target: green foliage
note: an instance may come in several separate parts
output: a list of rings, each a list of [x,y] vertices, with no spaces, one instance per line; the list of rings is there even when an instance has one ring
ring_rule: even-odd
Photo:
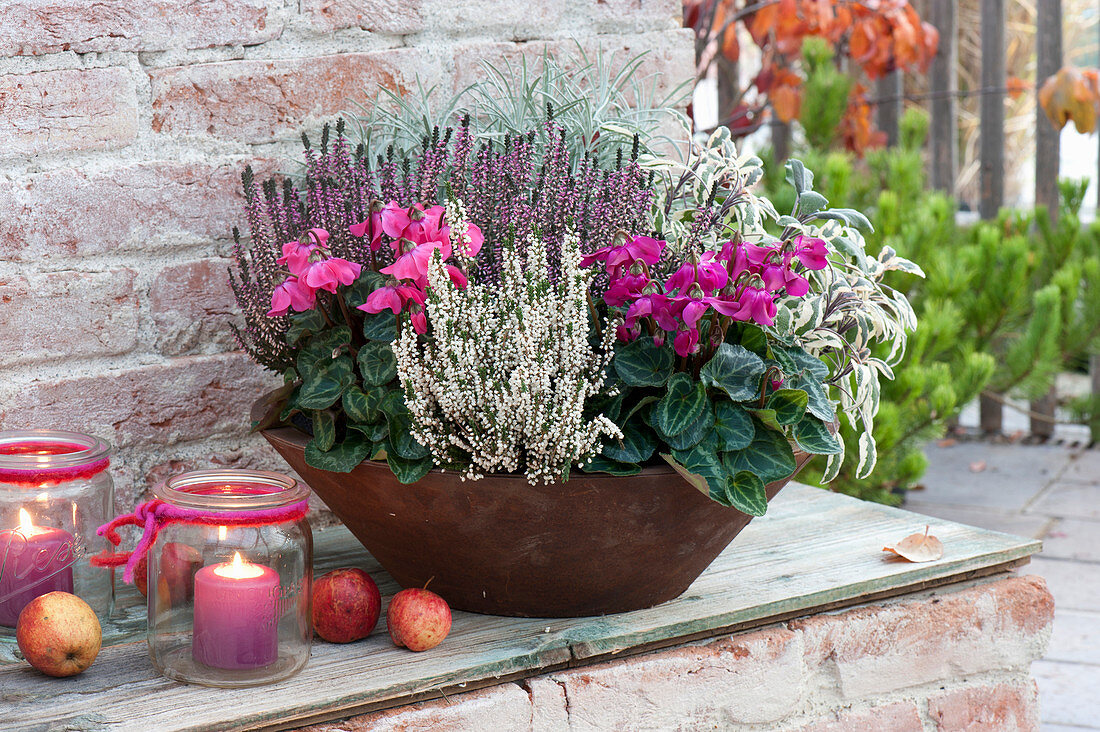
[[[834,144],[838,127],[846,111],[848,97],[853,78],[837,69],[834,59],[834,52],[824,38],[807,38],[802,46],[803,66],[806,76],[799,120],[810,147],[826,150]]]
[[[1061,182],[1062,201],[1054,223],[1043,208],[1030,213],[1004,212],[994,221],[964,227],[957,224],[955,202],[943,194],[926,191],[921,154],[928,127],[926,114],[910,108],[901,119],[899,147],[869,151],[862,162],[845,153],[814,147],[798,154],[817,174],[816,187],[832,202],[867,211],[876,231],[866,236],[869,255],[888,247],[922,266],[926,279],[894,276],[888,282],[908,296],[920,324],[910,338],[907,356],[894,370],[895,380],[882,383],[880,409],[874,429],[880,463],[871,477],[856,476],[857,435],[845,435],[847,458],[831,488],[879,502],[898,503],[898,494],[919,481],[927,465],[921,447],[944,432],[945,425],[984,390],[1030,397],[1046,393],[1055,374],[1100,345],[1100,226],[1084,227],[1077,217],[1086,183]],[[787,189],[773,169],[764,184],[777,205]],[[1092,418],[1091,404],[1077,404],[1082,417]]]

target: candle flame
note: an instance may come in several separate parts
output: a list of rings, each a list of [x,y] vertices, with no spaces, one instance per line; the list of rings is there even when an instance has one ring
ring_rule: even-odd
[[[29,513],[25,508],[19,508],[19,529],[23,532],[31,531],[34,527],[34,526]]]
[[[218,531],[218,539],[221,541],[225,541],[227,538],[227,526],[219,526]],[[237,555],[239,558],[239,553]]]
[[[234,553],[232,561],[219,565],[214,568],[214,573],[219,576],[235,579],[246,579],[258,577],[264,574],[264,569],[260,566],[249,562],[243,559],[239,551]]]

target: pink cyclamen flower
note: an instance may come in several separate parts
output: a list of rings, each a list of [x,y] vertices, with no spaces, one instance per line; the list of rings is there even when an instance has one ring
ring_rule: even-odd
[[[445,210],[443,206],[436,205],[424,210],[418,203],[410,211],[410,221],[401,235],[419,244],[431,241],[439,241],[445,238],[442,233],[441,221]],[[449,251],[450,243],[448,239],[447,244]]]
[[[361,238],[369,232],[371,236],[369,247],[371,251],[378,251],[381,245],[381,239],[383,231],[380,211],[370,214],[364,221],[358,224],[354,224],[349,227],[349,232],[354,236]]]
[[[393,264],[379,270],[382,274],[387,274],[401,280],[417,280],[427,273],[432,254],[438,243],[417,245],[397,257]]]
[[[408,211],[402,207],[395,201],[391,201],[384,207],[380,213],[380,220],[384,233],[396,240],[401,237],[411,221]]]
[[[680,331],[676,336],[673,342],[675,352],[682,357],[686,357],[692,354],[697,350],[699,339],[699,332],[696,328],[684,331]]]
[[[628,328],[624,324],[619,324],[616,329],[616,334],[619,341],[624,342],[631,342],[637,338],[640,334],[640,327]]]
[[[418,309],[415,311],[410,313],[410,319],[416,333],[423,335],[427,332],[427,321],[425,311]]]
[[[338,285],[351,285],[358,277],[361,271],[361,265],[338,258],[330,258],[310,264],[304,275],[305,283],[314,289],[321,289],[335,293]]]
[[[288,242],[282,245],[282,256],[276,259],[277,263],[286,265],[292,274],[296,276],[301,276],[308,266],[310,257],[319,247],[311,243],[303,244],[300,240]]]
[[[315,228],[308,229],[307,236],[314,241],[313,242],[319,246],[327,248],[327,242],[329,238],[329,232],[322,228]]]
[[[740,321],[752,321],[764,326],[769,326],[773,324],[777,311],[773,296],[766,289],[748,286],[744,286],[739,292],[736,299],[714,298],[708,299],[709,304],[718,312]]]
[[[687,263],[680,267],[669,279],[666,283],[666,292],[670,293],[677,289],[681,294],[686,294],[687,290],[693,283],[697,283],[707,296],[727,285],[728,275],[725,265],[721,262],[716,260],[716,252],[704,252],[697,264]]]
[[[273,290],[272,305],[267,314],[269,316],[283,316],[291,309],[301,312],[312,308],[315,302],[315,290],[299,280],[299,277],[291,276]]]
[[[624,269],[634,262],[644,262],[649,265],[655,265],[658,261],[666,242],[643,236],[637,236],[622,245],[605,247],[581,258],[581,267],[587,267],[597,261],[604,262],[607,270],[612,279],[618,278]]]
[[[425,297],[422,292],[413,287],[402,285],[388,285],[377,289],[369,294],[365,303],[356,308],[372,314],[388,310],[396,314],[402,311],[408,302],[414,302],[421,305],[425,302]]]
[[[823,270],[827,265],[828,250],[823,239],[800,235],[791,240],[794,247],[794,255],[808,270]]]
[[[474,224],[469,223],[464,236],[469,238],[469,243],[463,243],[462,252],[465,256],[472,257],[477,255],[483,244],[484,240],[484,236],[479,227]],[[442,238],[452,245],[455,243],[451,240],[452,234],[451,226],[444,226],[441,231]]]
[[[767,290],[775,292],[784,289],[788,294],[795,297],[801,297],[808,293],[809,287],[808,281],[790,267],[791,257],[787,256],[782,264],[769,263],[762,268],[761,275]]]

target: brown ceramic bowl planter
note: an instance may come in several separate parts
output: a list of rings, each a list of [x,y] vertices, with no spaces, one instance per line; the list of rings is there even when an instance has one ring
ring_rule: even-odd
[[[262,434],[403,588],[421,586],[427,582],[456,609],[487,614],[530,617],[571,617],[618,613],[650,607],[681,595],[753,517],[715,503],[678,476],[671,468],[651,467],[629,477],[574,472],[567,483],[532,486],[523,475],[492,475],[476,481],[461,481],[459,474],[434,470],[414,485],[401,485],[384,462],[366,461],[349,473],[333,473],[308,466],[303,454],[310,437],[291,427],[264,430]],[[789,478],[766,486],[769,501],[788,482]],[[811,456],[796,452],[796,474]]]

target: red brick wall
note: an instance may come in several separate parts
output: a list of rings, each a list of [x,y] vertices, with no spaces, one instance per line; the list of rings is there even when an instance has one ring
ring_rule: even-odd
[[[93,432],[119,446],[114,468],[120,509],[129,507],[151,481],[175,470],[216,465],[282,465],[260,440],[247,436],[247,407],[273,380],[235,351],[225,323],[234,306],[225,281],[230,229],[240,223],[238,173],[248,161],[272,171],[296,153],[298,132],[315,129],[378,83],[404,89],[419,75],[426,83],[459,89],[478,74],[477,60],[572,46],[575,37],[584,47],[653,52],[649,64],[679,83],[693,70],[690,32],[679,28],[680,0],[206,0],[187,3],[165,0],[7,0],[0,4],[0,429],[54,427]]]

